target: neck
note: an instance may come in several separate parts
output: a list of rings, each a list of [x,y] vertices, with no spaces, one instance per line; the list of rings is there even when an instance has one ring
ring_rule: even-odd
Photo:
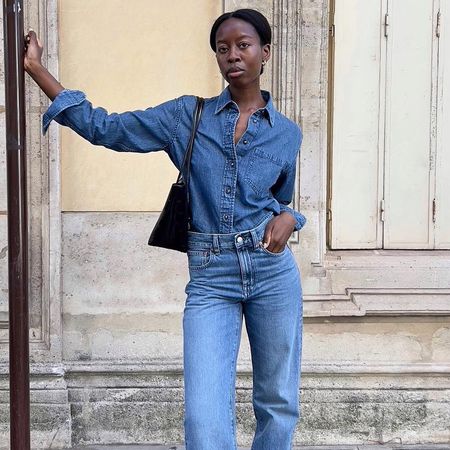
[[[256,110],[265,106],[266,102],[262,96],[259,83],[254,85],[243,88],[237,88],[230,85],[229,88],[233,101],[236,102],[240,110],[243,111]]]

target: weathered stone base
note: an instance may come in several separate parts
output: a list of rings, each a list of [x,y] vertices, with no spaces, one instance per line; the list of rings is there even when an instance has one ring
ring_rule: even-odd
[[[359,375],[304,373],[301,397],[302,418],[295,436],[294,445],[323,445],[383,443],[388,442],[408,444],[433,443],[450,443],[450,377],[443,375],[399,374]],[[68,377],[69,398],[72,414],[72,445],[119,443],[152,443],[166,444],[183,442],[183,385],[181,371],[144,372],[136,365],[127,373],[103,373],[73,372]],[[243,447],[251,445],[255,424],[251,400],[252,396],[252,382],[250,373],[241,372],[237,382],[237,400],[238,444]]]
[[[63,448],[71,445],[72,423],[66,383],[63,377],[49,374],[39,374],[31,377],[30,406],[30,418],[32,426],[31,435],[31,439],[32,447],[38,449]],[[7,377],[2,375],[0,379],[0,449],[10,449],[9,420],[10,401],[9,394],[9,381]]]
[[[183,442],[183,382],[180,362],[119,365],[105,362],[104,364],[93,363],[68,365],[65,376],[37,375],[32,376],[31,404],[32,448],[69,448],[73,446],[104,444],[171,444]],[[450,444],[450,377],[444,373],[371,373],[332,373],[326,368],[316,373],[311,366],[303,375],[301,398],[302,418],[295,434],[294,445],[339,445],[389,443],[416,444]],[[237,398],[238,444],[242,447],[250,447],[253,436],[255,423],[252,406],[252,377],[247,368],[241,366],[237,383]],[[7,380],[4,376],[1,381],[0,398],[0,448],[9,448],[9,397]]]

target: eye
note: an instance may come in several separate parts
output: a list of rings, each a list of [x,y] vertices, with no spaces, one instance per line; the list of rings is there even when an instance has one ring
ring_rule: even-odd
[[[226,53],[227,49],[228,48],[223,46],[218,48],[217,47],[217,52],[221,54],[222,54]]]
[[[239,48],[244,49],[250,46],[250,44],[246,42],[242,42],[239,44]]]

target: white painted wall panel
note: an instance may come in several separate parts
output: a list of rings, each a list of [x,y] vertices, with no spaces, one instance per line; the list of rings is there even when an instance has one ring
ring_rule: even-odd
[[[408,0],[390,0],[389,5],[390,28],[388,42],[387,100],[385,189],[386,211],[384,248],[427,248],[433,245],[430,236],[430,214],[431,210],[430,193],[430,133],[432,80],[433,0],[412,1]]]
[[[377,1],[363,2],[359,0],[336,0],[335,29],[334,100],[332,154],[332,219],[331,242],[332,248],[376,248],[379,198],[378,187],[379,112],[380,107],[379,94],[380,74],[381,2]]]
[[[440,88],[438,92],[438,140],[436,166],[436,199],[437,203],[435,229],[435,248],[450,248],[450,0],[443,0],[440,5],[441,15],[440,39],[439,48]]]

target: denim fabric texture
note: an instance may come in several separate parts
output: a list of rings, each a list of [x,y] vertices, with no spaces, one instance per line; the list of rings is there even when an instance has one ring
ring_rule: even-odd
[[[244,317],[251,350],[253,373],[253,407],[256,419],[256,429],[251,450],[290,450],[295,429],[299,416],[299,396],[302,329],[302,292],[299,272],[294,256],[287,245],[281,253],[270,253],[261,244],[266,225],[273,215],[269,214],[256,228],[234,234],[220,234],[188,233],[188,255],[190,280],[186,287],[187,298],[183,315],[185,415],[184,421],[186,450],[237,450],[235,398],[236,366]]]
[[[275,110],[270,93],[261,91],[267,105],[253,113],[248,122],[248,127],[238,143],[234,145],[234,133],[239,114],[238,106],[231,98],[230,90],[226,87],[219,96],[206,99],[193,150],[191,166],[190,194],[192,217],[191,230],[205,233],[229,233],[250,229],[270,212],[277,215],[284,211],[291,213],[296,219],[295,231],[301,229],[307,220],[303,215],[289,207],[294,192],[297,157],[300,149],[302,134],[299,126]],[[166,151],[171,160],[179,170],[182,163],[190,133],[196,98],[192,96],[183,96],[144,110],[108,114],[103,107],[94,108],[82,91],[66,89],[59,93],[43,116],[43,132],[46,132],[52,120],[69,127],[93,144],[102,146],[116,151],[139,152]]]

